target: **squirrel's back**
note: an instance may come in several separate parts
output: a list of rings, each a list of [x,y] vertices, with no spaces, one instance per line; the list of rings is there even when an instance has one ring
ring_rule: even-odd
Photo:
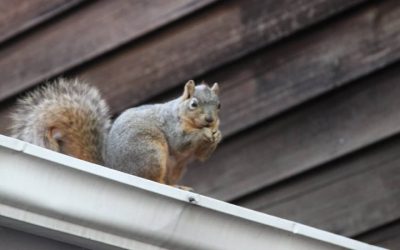
[[[18,100],[17,109],[12,115],[12,126],[11,131],[13,137],[65,154],[81,159],[96,163],[103,163],[103,147],[106,136],[110,126],[109,109],[106,103],[101,97],[99,91],[95,88],[77,80],[67,80],[61,78],[53,82],[47,84],[29,93],[24,97]]]

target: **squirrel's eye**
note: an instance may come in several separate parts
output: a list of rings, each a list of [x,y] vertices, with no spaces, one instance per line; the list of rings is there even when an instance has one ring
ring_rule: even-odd
[[[221,104],[219,103],[218,102],[217,108],[220,109],[221,108]]]
[[[198,103],[197,99],[192,99],[190,103],[190,108],[193,109],[197,108],[198,107]]]

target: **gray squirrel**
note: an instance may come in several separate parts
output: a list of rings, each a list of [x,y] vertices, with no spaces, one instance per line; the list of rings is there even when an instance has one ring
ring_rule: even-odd
[[[181,177],[189,162],[196,159],[202,161],[206,160],[216,148],[221,139],[221,133],[218,128],[219,124],[218,114],[220,107],[218,94],[219,90],[218,83],[214,84],[211,88],[204,84],[196,86],[192,80],[186,83],[182,96],[167,103],[149,105],[128,109],[115,120],[107,139],[105,161],[107,166],[155,181],[170,185],[175,185]]]
[[[18,100],[17,109],[12,115],[12,124],[11,131],[13,137],[65,154],[87,161],[99,164],[104,164],[108,167],[162,183],[175,186],[181,177],[188,163],[194,160],[204,161],[213,153],[221,139],[218,114],[220,107],[218,94],[219,90],[218,83],[214,84],[211,88],[204,84],[196,86],[193,80],[186,82],[182,96],[167,103],[147,105],[129,109],[122,113],[111,126],[109,108],[97,89],[81,81],[60,78],[29,93],[24,97]]]

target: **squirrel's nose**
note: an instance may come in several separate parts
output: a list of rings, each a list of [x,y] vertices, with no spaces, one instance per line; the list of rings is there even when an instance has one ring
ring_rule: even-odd
[[[205,118],[205,121],[208,123],[212,123],[214,120],[212,116],[209,116]]]

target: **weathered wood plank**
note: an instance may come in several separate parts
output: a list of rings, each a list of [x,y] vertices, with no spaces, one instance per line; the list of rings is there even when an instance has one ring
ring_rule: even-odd
[[[368,74],[400,59],[400,1],[381,1],[368,7],[341,17],[341,19],[306,34],[299,35],[286,42],[260,52],[241,61],[205,77],[208,81],[218,81],[222,83],[222,100],[221,125],[224,136],[228,136],[250,127],[265,119],[280,113],[307,100],[347,84],[364,75]]]
[[[266,186],[273,184],[342,156],[400,132],[400,113],[397,109],[400,105],[399,65],[388,70],[385,70],[374,76],[352,84],[329,96],[324,97],[307,105],[238,135],[224,142],[207,163],[206,166],[193,166],[188,172],[183,183],[192,186],[201,193],[225,200],[231,200]]]
[[[46,21],[51,18],[85,1],[86,0],[54,0],[50,1],[46,0],[37,0],[33,1],[29,0],[22,0],[18,1],[12,0],[2,0],[0,3],[0,12],[2,13],[0,16],[0,43],[1,43],[35,26]]]
[[[379,69],[397,60],[400,56],[400,25],[392,25],[400,22],[400,15],[395,14],[400,10],[400,1],[385,1],[374,4],[344,16],[317,29],[301,35],[272,47],[268,47],[233,64],[199,78],[211,83],[215,81],[222,83],[221,100],[223,107],[221,114],[221,127],[225,138],[282,112],[309,99],[322,94],[349,83],[355,79]],[[178,96],[182,90],[182,85],[174,90],[150,100],[156,102],[169,99]]]
[[[135,89],[132,91],[139,90],[135,88],[137,87],[135,86],[140,87],[140,91],[139,91],[134,94],[138,94],[141,96],[139,99],[135,100],[135,95],[131,95],[132,93],[126,89],[126,85],[125,89],[121,92],[118,86],[114,86],[116,82],[113,80],[113,84],[107,84],[110,82],[105,78],[109,76],[117,77],[121,76],[124,77],[122,73],[120,72],[116,72],[112,74],[108,72],[112,72],[116,69],[112,68],[104,68],[104,73],[103,71],[99,72],[95,70],[95,72],[100,73],[100,77],[105,79],[94,79],[90,77],[88,77],[92,79],[88,79],[93,83],[96,83],[102,87],[103,93],[106,93],[106,97],[110,102],[111,100],[111,104],[116,102],[120,99],[125,99],[123,100],[125,101],[121,102],[120,108],[124,109],[130,105],[130,101],[125,100],[128,98],[134,101],[135,102],[139,100],[145,99],[149,98],[147,97],[152,94],[154,89],[150,86],[146,84],[147,82],[146,77],[141,80],[144,84],[140,84],[140,82],[136,80],[131,82],[135,82],[135,85],[130,85],[130,88]],[[237,75],[232,75],[232,74],[232,69],[230,74],[226,74],[226,75],[231,75],[233,76],[225,80],[223,79],[222,78],[221,82],[229,82],[233,79],[232,83],[236,83],[240,80],[240,76],[250,71],[246,70],[250,67],[253,67],[257,65],[251,64],[247,66],[249,67],[245,67],[245,65],[240,64],[244,67],[242,71],[239,66],[239,70]],[[192,39],[191,41],[196,43],[199,37],[197,37],[198,32],[192,30],[195,28],[190,29],[184,29],[181,31],[182,35],[177,38],[189,36],[187,37],[190,37],[185,39]],[[149,48],[145,47],[149,50],[145,50],[142,52],[146,54],[137,55],[139,56],[136,58],[141,58],[141,60],[146,60],[146,58],[149,58],[150,54],[154,54],[156,57],[159,53],[153,53],[156,51],[160,51],[160,50],[152,46]],[[211,19],[206,26],[212,25],[210,23],[216,22],[217,19],[219,15],[218,13],[222,11],[224,11],[224,9],[220,10],[217,8],[218,11],[215,13],[211,11],[206,13],[209,13]],[[320,14],[316,14],[316,18],[320,17],[323,13],[324,10],[331,7],[332,2],[328,2],[321,6],[317,9],[322,12]],[[280,21],[284,23],[281,24],[276,24],[277,26],[272,25],[270,28],[271,29],[284,29],[285,25],[285,22],[289,22],[289,20],[284,19]],[[230,7],[234,9],[227,13],[226,16],[224,20],[228,20],[236,18],[234,17],[236,13],[232,11],[236,8]],[[136,72],[132,71],[126,71],[132,73],[131,76],[143,77],[143,70],[141,69],[137,69],[140,70]],[[195,19],[200,23],[198,24],[203,30],[203,21],[208,19],[206,18],[201,18],[204,16],[200,15],[199,20]],[[282,11],[284,11],[281,6],[277,6],[276,12],[279,12],[275,15],[282,14]],[[268,54],[262,57],[263,60],[270,60],[275,61]],[[151,65],[155,65],[158,63],[150,62],[146,65],[142,65],[148,68],[153,66]],[[267,22],[265,21],[269,19],[265,17],[261,18],[259,18],[258,22]],[[169,39],[171,34],[169,33],[177,33],[175,32],[167,32],[165,39]],[[86,72],[84,76],[91,75],[92,70],[91,72],[90,68],[89,71],[83,71],[81,72]],[[182,59],[185,60],[191,60],[191,57],[184,57],[183,55]],[[129,79],[124,80],[120,79],[122,80],[116,81],[119,82],[130,82]],[[298,18],[302,17],[301,16],[306,14],[302,12],[300,13],[296,13],[301,17],[297,17]],[[224,22],[219,22],[219,28],[225,24]],[[278,39],[279,35],[278,37],[273,37],[268,41],[273,41],[274,39]],[[5,111],[0,111],[1,115],[1,116],[5,116]],[[153,44],[157,45],[159,41],[158,39],[153,42]],[[275,110],[267,109],[266,113],[270,112],[267,110],[270,110],[272,113],[276,111],[277,110]],[[231,119],[229,116],[227,117],[223,117],[223,122],[226,118],[226,120]],[[158,62],[162,59],[155,59],[155,62],[161,63],[163,62]],[[249,15],[255,10],[253,10],[250,11],[246,14]],[[315,9],[318,5],[318,0],[315,4],[314,8],[315,6]],[[151,74],[150,77],[157,76],[157,74]],[[165,82],[160,80],[158,84],[162,84]],[[230,96],[226,95],[227,99],[233,98]],[[251,123],[253,119],[248,119],[248,122]],[[229,103],[229,100],[224,100],[225,103]],[[282,30],[281,33],[284,33],[281,35],[287,34]],[[296,18],[296,16],[294,12],[294,16],[291,18]],[[124,68],[126,67],[121,67],[121,65],[117,66],[120,68]],[[220,79],[220,77],[216,76],[216,79]],[[229,127],[224,127],[224,123],[223,125],[223,129],[227,128]],[[4,129],[0,132],[5,133]],[[235,7],[240,7],[240,5],[236,4],[237,6]],[[178,41],[177,40],[178,44],[183,45]],[[120,96],[115,96],[114,94],[118,94]],[[246,122],[244,122],[243,125],[246,126]],[[115,107],[114,106],[114,111],[117,111]],[[231,50],[236,48],[234,47],[229,49],[231,49]],[[126,65],[130,65],[127,61]],[[174,46],[174,43],[169,45]],[[96,69],[98,67],[97,66],[93,67]],[[237,125],[232,127],[237,128]],[[221,30],[221,32],[226,32],[223,30]],[[110,59],[106,57],[107,61]],[[176,68],[176,70],[181,70],[178,68]],[[266,105],[270,106],[268,102]],[[196,64],[195,61],[191,62]],[[267,2],[263,2],[264,5]],[[234,28],[236,26],[234,26],[230,28]],[[245,39],[250,39],[250,37],[249,37]],[[144,43],[148,45],[148,42]],[[259,62],[261,61],[257,60],[255,61]],[[191,35],[190,34],[190,33],[195,33]],[[171,64],[172,66],[170,67],[175,67]],[[102,74],[106,74],[107,75],[102,75]],[[166,50],[164,51],[168,51],[170,50]],[[223,53],[227,53],[229,52],[225,52]],[[225,74],[221,74],[221,75],[225,75]],[[238,76],[237,78],[234,76]],[[117,91],[118,93],[114,92]],[[329,11],[331,11],[330,8]],[[229,114],[229,112],[226,113]],[[251,35],[250,33],[249,36]],[[176,74],[171,74],[174,75]],[[265,83],[261,84],[262,85]],[[277,86],[279,85],[274,85]]]
[[[366,74],[395,60],[399,57],[400,29],[390,27],[400,27],[391,24],[399,21],[398,15],[386,15],[377,21],[376,17],[384,13],[391,13],[397,10],[400,4],[396,1],[385,1],[387,2],[361,10],[334,23],[329,24],[329,28],[303,35],[270,49],[268,48],[233,65],[220,70],[215,74],[206,75],[203,79],[219,81],[223,83],[222,100],[224,108],[221,116],[223,133],[226,137],[238,131],[254,125],[258,122],[283,111],[308,99],[347,83],[363,74]]]
[[[239,200],[235,203],[240,205],[323,229],[340,234],[353,237],[377,227],[384,225],[400,218],[400,167],[400,136],[384,142],[345,158],[331,163],[319,169],[289,180],[282,184],[271,187]]]
[[[257,49],[276,41],[310,25],[318,22],[364,1],[356,0],[339,0],[335,1],[325,0],[287,0],[278,2],[258,0],[242,1],[226,1],[188,19],[183,23],[169,27],[156,35],[143,40],[101,61],[75,72],[91,82],[96,83],[108,96],[108,100],[115,112],[119,112],[130,106],[135,105],[163,92],[207,71],[214,69],[225,63],[232,61]]]
[[[167,1],[161,0],[139,1],[112,0],[114,1],[97,1],[78,10],[50,25],[37,30],[28,36],[0,49],[0,67],[1,71],[0,78],[0,100],[13,95],[37,83],[107,52],[163,26],[216,0],[173,0]]]
[[[398,220],[394,222],[389,224],[382,227],[380,227],[367,233],[356,237],[356,239],[372,244],[381,246],[386,248],[395,250],[396,249],[400,249],[400,220]]]
[[[10,135],[11,118],[10,115],[13,111],[15,108],[15,100],[9,100],[1,102],[0,115],[0,134],[6,135]]]

